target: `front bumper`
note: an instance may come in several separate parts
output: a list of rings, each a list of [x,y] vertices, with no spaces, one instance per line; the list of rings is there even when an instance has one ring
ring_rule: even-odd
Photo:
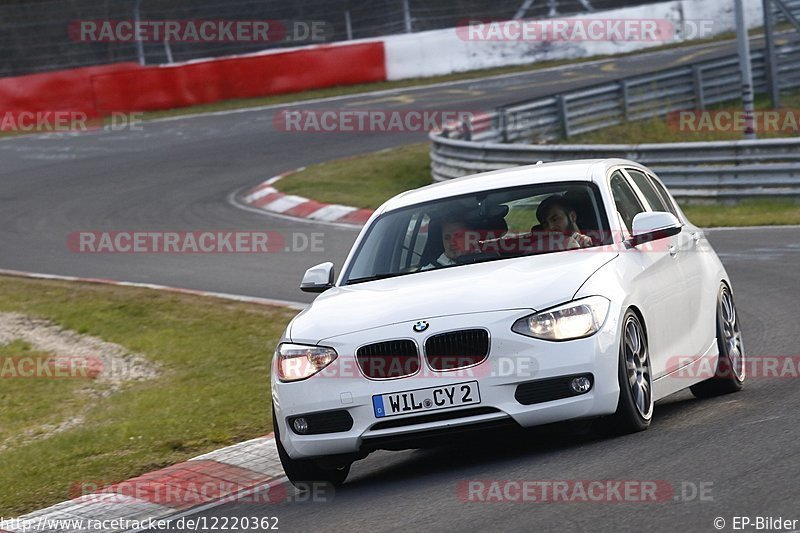
[[[400,449],[403,442],[415,441],[414,437],[445,429],[463,429],[471,426],[510,422],[526,427],[566,420],[611,414],[615,411],[618,399],[618,310],[613,307],[602,329],[591,337],[571,341],[553,342],[530,338],[511,332],[511,325],[518,319],[531,313],[530,308],[427,318],[431,328],[423,334],[414,333],[412,327],[416,321],[391,325],[324,340],[319,344],[335,348],[339,358],[321,373],[301,382],[279,383],[273,371],[272,396],[283,446],[292,459],[367,452],[377,448]],[[380,381],[367,379],[360,372],[354,354],[358,346],[388,339],[413,338],[423,347],[425,338],[443,332],[477,327],[488,329],[491,337],[489,357],[482,364],[466,369],[444,372],[433,371],[426,365],[424,355],[420,372],[414,376]],[[477,380],[482,401],[477,405],[378,418],[373,411],[373,395],[450,385]],[[529,405],[522,404],[515,397],[519,385],[549,378],[590,373],[594,380],[591,390],[580,395]],[[352,427],[346,431],[312,435],[299,435],[287,426],[287,419],[298,415],[344,409],[353,419]],[[446,420],[427,420],[424,415],[448,411]]]

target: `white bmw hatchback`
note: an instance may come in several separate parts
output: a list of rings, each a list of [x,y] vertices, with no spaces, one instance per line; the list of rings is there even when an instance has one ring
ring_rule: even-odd
[[[273,358],[272,384],[274,430],[282,465],[293,484],[310,481],[344,482],[352,462],[375,450],[414,448],[442,438],[505,425],[526,427],[567,420],[598,418],[603,428],[619,432],[640,431],[650,426],[655,401],[688,386],[699,397],[738,391],[744,381],[744,350],[729,277],[701,230],[691,224],[657,177],[649,169],[628,160],[608,159],[539,164],[470,176],[413,190],[394,197],[377,210],[359,235],[336,280],[331,262],[308,269],[300,288],[323,295],[290,322]]]

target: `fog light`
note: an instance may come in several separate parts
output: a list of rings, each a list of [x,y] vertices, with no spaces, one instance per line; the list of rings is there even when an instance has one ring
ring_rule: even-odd
[[[305,418],[300,417],[293,420],[293,428],[297,434],[303,434],[307,433],[308,429],[308,424]]]
[[[573,391],[579,394],[585,393],[590,390],[592,384],[590,379],[586,377],[577,377],[571,380],[570,385]]]

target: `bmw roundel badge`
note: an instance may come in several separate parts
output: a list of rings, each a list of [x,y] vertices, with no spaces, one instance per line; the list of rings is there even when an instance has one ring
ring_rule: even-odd
[[[426,321],[419,321],[413,326],[413,330],[416,332],[423,332],[427,330],[430,324]]]

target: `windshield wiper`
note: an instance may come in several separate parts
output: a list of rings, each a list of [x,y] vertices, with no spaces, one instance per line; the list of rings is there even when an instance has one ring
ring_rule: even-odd
[[[346,282],[345,285],[349,285],[359,283],[388,278],[399,276],[406,274],[407,273],[398,272],[400,273],[385,273],[369,276],[358,278],[351,279]]]

